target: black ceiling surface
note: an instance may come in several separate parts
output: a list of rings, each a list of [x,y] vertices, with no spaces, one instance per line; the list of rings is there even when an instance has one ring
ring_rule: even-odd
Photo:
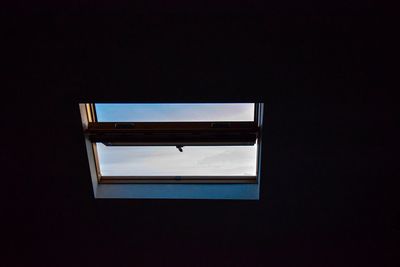
[[[383,16],[242,16],[192,15],[83,16],[74,14],[56,16],[6,15],[7,27],[3,34],[3,106],[6,110],[3,117],[4,133],[2,155],[4,172],[2,188],[5,206],[2,219],[6,266],[78,266],[82,265],[129,266],[383,266],[396,266],[399,246],[399,189],[392,184],[398,173],[396,166],[399,131],[395,123],[396,98],[389,96],[390,85],[383,83],[390,72],[383,67],[390,58],[387,21]],[[265,126],[262,163],[261,198],[257,201],[164,200],[114,200],[94,199],[90,179],[79,114],[78,103],[86,101],[109,102],[261,101],[265,103]]]

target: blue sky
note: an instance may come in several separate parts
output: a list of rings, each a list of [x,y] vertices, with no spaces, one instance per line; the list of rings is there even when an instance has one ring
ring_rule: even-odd
[[[216,146],[212,147],[198,146],[188,146],[183,148],[183,152],[179,152],[177,148],[173,146],[127,146],[123,147],[115,146],[105,146],[99,142],[97,146],[101,174],[105,176],[152,176],[199,175],[204,176],[213,175],[217,176],[232,175],[256,175],[256,146]],[[187,104],[95,104],[99,121],[186,121],[193,118],[204,121],[211,120],[217,121],[228,120],[253,120],[254,104],[199,104],[193,105]]]
[[[126,122],[141,121],[209,121],[252,121],[254,117],[254,104],[250,103],[232,103],[192,104],[123,104],[105,104],[96,104],[96,108],[97,118],[99,122],[114,121]]]

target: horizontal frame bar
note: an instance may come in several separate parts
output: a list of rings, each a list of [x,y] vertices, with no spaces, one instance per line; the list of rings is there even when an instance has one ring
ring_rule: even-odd
[[[254,145],[259,134],[259,127],[253,123],[242,123],[234,122],[226,124],[222,127],[215,127],[216,123],[193,122],[187,123],[155,123],[151,122],[126,124],[131,127],[116,127],[119,123],[95,123],[91,122],[85,132],[91,142],[100,142],[106,145],[137,145],[223,145]]]
[[[85,132],[110,132],[108,131],[117,132],[135,132],[162,131],[190,131],[194,130],[201,131],[201,130],[208,131],[210,130],[218,132],[222,132],[236,130],[246,130],[250,129],[257,130],[258,126],[256,122],[229,122],[231,121],[223,122],[132,122],[128,123],[112,122],[97,122],[89,121],[88,128]],[[132,127],[124,128],[118,128],[117,125],[128,125]]]
[[[99,183],[101,184],[124,183],[257,183],[257,176],[101,176]]]

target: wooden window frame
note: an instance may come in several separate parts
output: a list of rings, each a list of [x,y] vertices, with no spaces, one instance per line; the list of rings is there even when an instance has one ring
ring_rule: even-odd
[[[263,103],[255,103],[254,108],[254,121],[237,121],[217,122],[213,121],[203,122],[97,122],[97,117],[94,103],[81,103],[80,108],[82,121],[86,145],[92,176],[94,176],[99,184],[254,184],[259,182],[260,173],[261,147],[261,132],[263,117]],[[204,146],[239,145],[257,145],[256,172],[255,176],[101,176],[97,148],[98,141],[108,146]]]

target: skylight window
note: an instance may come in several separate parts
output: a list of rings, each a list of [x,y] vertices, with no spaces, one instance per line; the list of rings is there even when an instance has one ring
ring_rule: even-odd
[[[229,195],[228,185],[234,186],[236,194],[241,192],[239,188],[257,188],[257,196],[260,173],[260,149],[262,117],[262,104],[258,103],[156,103],[148,104],[120,103],[98,103],[94,104],[80,104],[80,107],[93,183],[94,191],[102,191],[118,187],[124,192],[130,187],[129,196],[135,198],[143,193],[137,189],[147,185],[152,189],[146,197],[165,197],[170,194],[171,188],[186,190],[178,194],[175,198],[180,198],[189,192],[209,188],[210,192],[218,188]],[[204,196],[187,196],[183,198],[207,198],[207,190]]]

